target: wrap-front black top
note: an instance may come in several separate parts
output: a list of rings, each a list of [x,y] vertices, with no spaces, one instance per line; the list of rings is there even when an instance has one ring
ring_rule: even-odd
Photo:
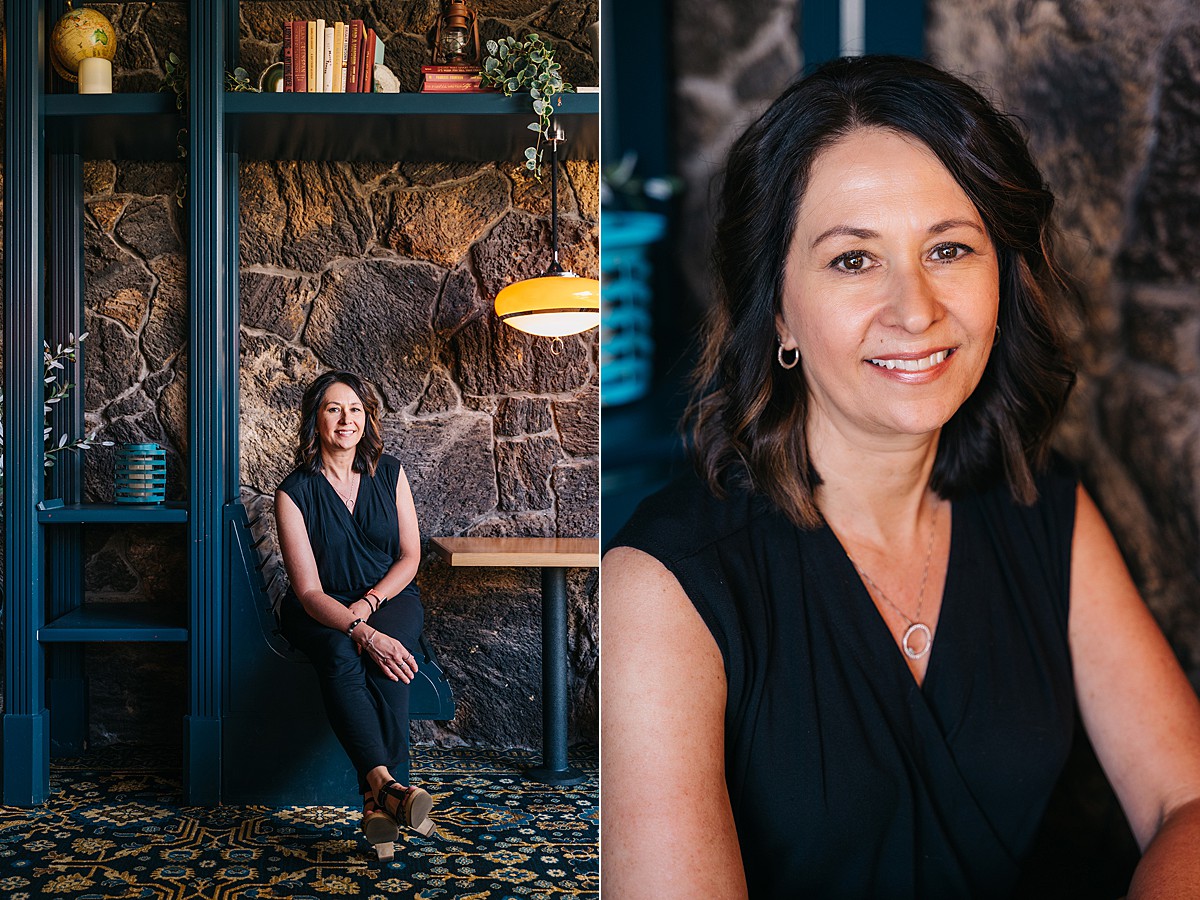
[[[718,501],[695,477],[686,477],[646,500],[612,543],[637,548],[657,558],[673,573],[709,628],[723,656],[728,687],[725,722],[726,778],[751,897],[890,898],[1006,897],[1011,893],[1071,744],[1075,705],[1068,639],[1069,575],[1076,486],[1073,477],[1050,473],[1039,478],[1040,501],[1028,508],[1015,504],[1004,486],[952,503],[952,539],[941,612],[925,680],[919,687],[845,551],[829,527],[801,531],[765,499],[742,490]]]

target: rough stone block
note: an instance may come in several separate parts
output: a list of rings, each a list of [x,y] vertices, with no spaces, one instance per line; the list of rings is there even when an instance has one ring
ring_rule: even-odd
[[[549,430],[552,424],[549,401],[541,398],[502,398],[498,404],[495,422],[495,433],[497,437],[514,437],[540,434]]]
[[[251,335],[243,332],[240,368],[241,393],[240,418],[240,449],[242,460],[242,482],[272,494],[277,486],[294,469],[294,453],[297,446],[300,403],[304,390],[324,368],[311,352],[290,345],[274,337]]]
[[[461,398],[456,387],[445,370],[439,367],[431,371],[428,383],[415,411],[417,416],[426,416],[443,414],[460,408]]]
[[[168,253],[180,253],[182,247],[176,228],[176,221],[173,211],[167,207],[168,200],[163,197],[130,201],[115,228],[115,234],[124,243],[146,260]]]
[[[325,274],[304,334],[311,349],[328,365],[353,371],[371,368],[389,409],[401,409],[420,397],[428,373],[438,357],[438,348],[430,327],[443,273],[428,264],[371,259],[345,263]]]
[[[475,178],[427,189],[416,188],[402,189],[386,194],[375,194],[372,202],[380,244],[411,258],[427,260],[449,268],[460,263],[470,247],[508,208],[508,185],[494,169],[483,169]]]
[[[459,534],[474,521],[494,510],[498,503],[491,437],[491,422],[487,417],[460,413],[443,419],[402,420],[395,416],[387,416],[382,423],[384,447],[403,464],[413,494],[422,536]]]
[[[523,440],[498,442],[496,446],[496,468],[499,484],[499,509],[507,511],[538,510],[550,509],[553,502],[549,482],[554,465],[561,457],[561,448],[556,439],[549,437],[533,437]]]
[[[339,163],[286,162],[265,163],[244,163],[240,169],[241,265],[281,266],[302,272],[317,273],[338,257],[357,257],[363,254],[369,241],[374,239],[369,204],[347,165]]]
[[[553,406],[554,414],[563,448],[572,456],[581,457],[595,457],[599,451],[599,394],[596,386],[592,386],[570,401],[555,401]]]
[[[597,462],[577,462],[553,467],[552,488],[557,501],[556,512],[556,534],[561,537],[596,537],[599,532],[599,468]]]
[[[141,335],[141,348],[150,367],[163,368],[174,355],[180,352],[187,340],[188,320],[186,259],[180,254],[166,254],[151,261],[148,266],[158,280],[157,289],[151,303],[148,319]]]
[[[242,271],[240,278],[239,292],[243,325],[270,331],[288,340],[298,337],[305,320],[306,308],[301,291],[302,281],[301,277],[250,271]]]
[[[85,409],[96,411],[109,400],[129,389],[135,382],[141,363],[134,338],[122,325],[115,321],[102,316],[85,313],[85,324],[89,334],[86,343],[84,358],[84,397]]]

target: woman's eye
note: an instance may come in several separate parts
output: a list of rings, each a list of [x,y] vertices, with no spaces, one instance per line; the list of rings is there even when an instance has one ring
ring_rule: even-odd
[[[861,271],[866,266],[866,254],[860,251],[855,251],[840,255],[831,262],[831,267],[838,269],[842,271],[855,272]]]
[[[965,245],[956,243],[940,245],[933,250],[932,254],[932,258],[936,261],[942,262],[955,260],[971,252],[971,249]]]

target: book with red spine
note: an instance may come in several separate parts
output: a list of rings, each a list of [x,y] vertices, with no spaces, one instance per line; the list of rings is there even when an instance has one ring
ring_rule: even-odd
[[[477,70],[474,74],[460,73],[427,73],[423,76],[426,83],[435,82],[468,82],[479,83],[482,79]]]
[[[451,82],[442,81],[438,82],[426,82],[420,92],[431,93],[455,93],[478,92],[493,92],[494,88],[482,87],[476,82]]]
[[[350,22],[350,38],[347,80],[347,92],[352,93],[359,92],[360,49],[362,41],[363,20],[355,19]]]
[[[293,38],[293,91],[298,92],[307,92],[307,24],[305,20],[296,20],[291,23]]]
[[[284,92],[294,92],[294,72],[292,22],[288,21],[284,24],[283,45],[284,71]]]
[[[421,66],[422,74],[470,74],[479,75],[481,68],[480,66],[471,64],[426,64]]]
[[[373,92],[373,75],[376,41],[377,36],[374,29],[367,29],[364,38],[364,62],[361,80],[361,92]]]

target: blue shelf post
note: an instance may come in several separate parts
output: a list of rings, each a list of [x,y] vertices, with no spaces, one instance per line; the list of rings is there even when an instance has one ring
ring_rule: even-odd
[[[48,339],[56,344],[67,339],[68,332],[77,336],[83,332],[84,251],[82,158],[77,154],[50,154],[47,171],[51,254],[47,271]],[[82,645],[65,643],[47,650],[51,756],[76,756],[84,750],[88,734],[88,691]],[[48,621],[56,619],[76,609],[84,599],[82,526],[65,524],[46,537],[50,563],[46,597]],[[59,376],[77,387],[51,411],[54,435],[67,434],[73,439],[84,435],[83,345],[78,346],[76,364],[68,366]],[[79,453],[60,454],[49,474],[49,494],[70,504],[82,501],[84,461]]]
[[[6,0],[7,54],[4,236],[8,247],[20,250],[6,254],[5,268],[5,398],[4,423],[6,439],[5,518],[6,675],[3,726],[3,800],[6,805],[29,806],[43,802],[48,789],[49,759],[49,719],[45,699],[45,659],[36,635],[43,616],[43,536],[34,508],[41,498],[43,478],[42,456],[43,402],[41,373],[44,245],[42,134],[41,122],[43,114],[40,4],[27,0]]]
[[[190,0],[188,133],[189,137],[187,203],[191,250],[188,267],[189,325],[189,422],[188,431],[189,556],[190,640],[188,713],[185,722],[184,788],[188,804],[213,805],[220,801],[221,765],[222,655],[226,584],[223,519],[226,466],[229,389],[225,355],[227,338],[226,284],[222,264],[237,267],[236,247],[226,260],[224,152],[224,56],[226,0]]]

